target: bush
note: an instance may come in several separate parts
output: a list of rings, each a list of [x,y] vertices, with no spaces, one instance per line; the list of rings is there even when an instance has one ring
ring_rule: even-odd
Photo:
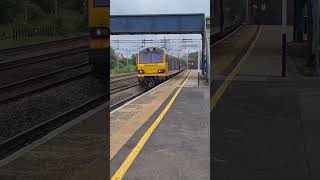
[[[83,23],[83,15],[82,15],[79,13],[69,10],[65,10],[63,16],[58,18],[57,19],[55,24],[59,27],[58,31],[57,33],[62,35],[67,34],[80,32],[83,28],[82,29]]]
[[[113,74],[124,73],[132,73],[136,72],[136,66],[134,65],[124,66],[123,64],[119,64],[119,66],[114,67],[116,68],[111,69],[111,73]]]
[[[30,21],[35,21],[33,22],[41,21],[45,16],[46,18],[46,15],[44,11],[39,6],[35,4],[29,4],[28,9],[28,20]]]

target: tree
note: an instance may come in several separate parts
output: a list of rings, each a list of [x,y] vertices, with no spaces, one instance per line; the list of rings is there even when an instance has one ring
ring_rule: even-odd
[[[118,58],[118,57],[115,53],[114,49],[112,48],[110,48],[110,68],[113,69],[117,66],[117,62],[116,62]]]
[[[131,57],[132,64],[136,66],[137,62],[137,57],[138,55],[137,54],[133,54]]]
[[[25,1],[23,0],[1,0],[0,3],[0,24],[9,24],[7,23],[13,24],[17,17],[20,15],[20,16],[24,14],[24,7]]]

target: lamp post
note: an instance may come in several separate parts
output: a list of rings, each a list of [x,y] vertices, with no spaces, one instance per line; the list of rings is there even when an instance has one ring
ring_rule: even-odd
[[[282,0],[282,77],[286,77],[286,66],[287,50],[287,32],[286,28],[287,22],[287,0]]]
[[[187,57],[187,69],[189,69],[189,48],[187,54],[187,55],[186,59]]]
[[[55,5],[54,9],[55,7],[55,16],[57,19],[58,15],[58,4],[57,0],[54,1],[54,7]]]
[[[245,6],[247,7],[245,8],[246,14],[246,20],[248,24],[249,22],[249,0],[246,0],[245,4],[246,2]]]
[[[127,61],[127,66],[129,66],[129,51],[130,50],[126,49]]]
[[[28,6],[29,0],[25,0],[25,23],[27,26],[28,22]]]

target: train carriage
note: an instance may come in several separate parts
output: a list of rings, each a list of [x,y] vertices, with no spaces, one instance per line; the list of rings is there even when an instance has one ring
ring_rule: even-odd
[[[211,39],[212,37],[211,42],[215,42],[219,39],[228,34],[241,24],[244,18],[245,10],[245,0],[217,0],[213,2],[213,8],[211,8],[211,14],[214,16],[210,19],[212,20]]]
[[[89,61],[92,66],[92,70],[95,75],[96,76],[104,79],[109,80],[108,76],[109,74],[109,63],[108,61],[110,53],[109,41],[110,29],[110,21],[109,17],[110,7],[110,0],[88,0],[88,14],[89,18],[88,20],[89,24],[90,40]]]
[[[143,49],[138,53],[137,63],[137,67],[138,75],[137,75],[140,86],[142,86],[148,89],[156,85],[157,84],[166,80],[172,76],[180,72],[180,60],[176,57],[168,54],[164,49],[154,47],[151,47]]]

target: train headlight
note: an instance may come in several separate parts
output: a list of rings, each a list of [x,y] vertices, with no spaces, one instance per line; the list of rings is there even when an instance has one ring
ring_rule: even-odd
[[[99,28],[96,30],[96,35],[98,36],[102,36],[103,32],[103,29]]]
[[[160,69],[159,68],[158,73],[165,73],[165,69]]]
[[[139,75],[140,74],[144,74],[144,70],[138,70]]]
[[[100,38],[107,38],[109,35],[110,34],[108,28],[100,27],[96,28],[91,29],[90,33],[91,37]]]

